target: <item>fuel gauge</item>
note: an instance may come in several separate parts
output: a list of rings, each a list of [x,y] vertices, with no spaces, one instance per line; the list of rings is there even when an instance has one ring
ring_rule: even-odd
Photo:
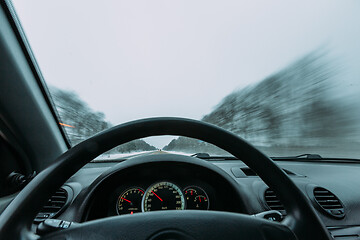
[[[197,195],[199,196],[196,196],[194,201],[195,205],[195,209],[204,210],[208,210],[209,206],[208,198],[202,195]]]
[[[195,186],[191,186],[184,189],[184,193],[186,202],[187,209],[202,210],[208,210],[209,208],[209,200],[207,195],[205,191],[199,187]]]

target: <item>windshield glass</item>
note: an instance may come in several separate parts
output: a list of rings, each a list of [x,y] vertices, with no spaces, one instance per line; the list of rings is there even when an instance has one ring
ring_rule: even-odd
[[[135,119],[159,116],[174,116],[192,118],[212,123],[241,136],[271,156],[288,156],[306,153],[316,153],[326,157],[341,157],[360,158],[360,4],[359,0],[329,1],[270,1],[266,0],[250,1],[227,0],[223,1],[169,1],[165,0],[145,1],[79,1],[14,0],[13,3],[49,89],[59,115],[59,122],[66,132],[70,143],[74,145],[109,127]],[[206,152],[213,154],[225,154],[201,141],[174,136],[141,139],[121,146],[109,152],[109,157],[159,150],[191,153]]]

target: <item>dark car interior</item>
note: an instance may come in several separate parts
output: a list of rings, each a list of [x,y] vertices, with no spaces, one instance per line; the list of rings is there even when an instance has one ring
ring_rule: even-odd
[[[326,158],[313,154],[283,158],[270,158],[245,140],[230,132],[210,124],[185,118],[166,117],[142,119],[122,124],[104,131],[73,147],[66,141],[65,133],[58,123],[58,117],[40,71],[12,7],[8,1],[1,1],[0,16],[0,204],[0,239],[201,239],[300,239],[304,240],[337,239],[360,239],[360,165],[358,160]],[[191,137],[211,143],[231,153],[233,157],[214,157],[203,153],[187,156],[159,151],[153,153],[131,157],[125,160],[100,162],[91,160],[116,146],[136,139],[161,135],[171,135]]]

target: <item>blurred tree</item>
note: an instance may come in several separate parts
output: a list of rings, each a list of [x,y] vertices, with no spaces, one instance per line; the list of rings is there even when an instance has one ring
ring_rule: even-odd
[[[105,119],[105,115],[100,112],[96,112],[89,108],[87,104],[80,99],[78,95],[73,92],[58,89],[58,88],[51,87],[50,90],[52,97],[58,112],[61,123],[65,124],[64,127],[72,145],[75,145],[84,140],[92,136],[101,131],[105,130],[111,126]]]
[[[337,75],[336,68],[329,61],[323,50],[317,50],[305,56],[279,72],[268,77],[259,83],[234,92],[225,97],[215,108],[212,112],[204,116],[202,120],[219,126],[245,138],[255,145],[260,146],[283,146],[287,147],[308,146],[332,146],[341,141],[345,144],[352,129],[356,129],[357,124],[352,117],[353,113],[345,100],[334,98],[335,84],[334,79]],[[185,145],[183,137],[169,143],[168,147],[175,150]]]
[[[62,90],[51,86],[50,90],[52,99],[57,110],[59,120],[65,130],[66,133],[70,142],[73,146],[94,135],[113,126],[107,121],[106,121],[104,113],[94,111],[82,100],[79,97],[76,93],[70,91]],[[107,153],[115,153],[120,152],[122,153],[134,151],[145,151],[156,150],[156,148],[141,140],[135,140],[119,146]]]

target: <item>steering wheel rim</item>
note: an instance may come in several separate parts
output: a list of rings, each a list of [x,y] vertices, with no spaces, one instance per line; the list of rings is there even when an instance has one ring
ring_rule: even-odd
[[[196,138],[213,144],[227,151],[243,161],[247,165],[256,172],[263,181],[276,192],[283,204],[288,214],[283,224],[293,231],[298,239],[309,240],[331,239],[331,236],[306,197],[296,186],[290,178],[268,157],[245,140],[219,127],[206,123],[194,120],[182,118],[151,118],[138,120],[119,125],[98,134],[73,147],[63,154],[50,166],[38,174],[14,199],[0,216],[0,239],[33,239],[30,229],[33,220],[52,193],[83,166],[102,153],[107,151],[118,145],[137,139],[151,136],[168,135],[175,135]]]

